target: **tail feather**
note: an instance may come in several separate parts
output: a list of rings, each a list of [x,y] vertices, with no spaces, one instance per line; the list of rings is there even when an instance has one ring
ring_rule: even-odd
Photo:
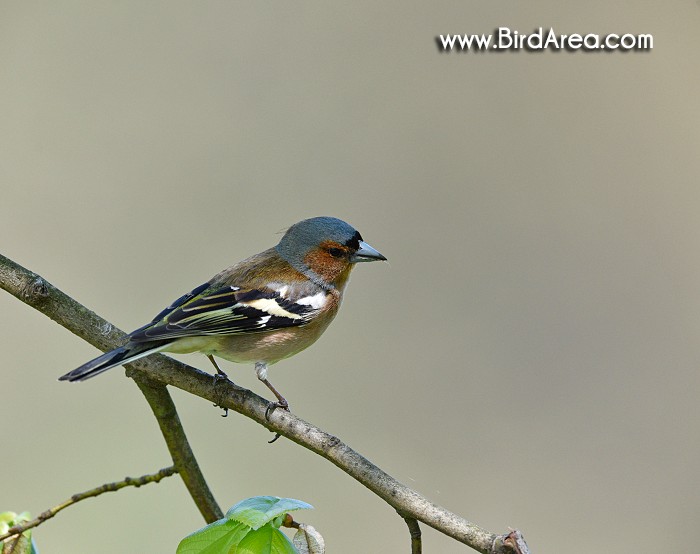
[[[156,344],[150,343],[130,343],[103,354],[58,378],[61,381],[83,381],[96,376],[114,367],[126,364],[164,349],[169,343],[164,343],[160,342]]]

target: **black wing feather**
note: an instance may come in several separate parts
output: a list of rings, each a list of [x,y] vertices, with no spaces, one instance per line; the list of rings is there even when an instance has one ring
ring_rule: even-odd
[[[209,292],[207,283],[180,298],[162,312],[150,323],[131,333],[129,337],[132,342],[139,342],[205,335],[225,335],[266,331],[288,327],[304,325],[309,322],[318,311],[318,309],[280,296],[279,292],[269,289],[264,290],[256,289],[241,290],[231,286],[218,289]],[[265,301],[272,302],[273,312],[264,310]],[[275,311],[287,312],[289,316],[272,313]],[[263,301],[260,306],[249,305],[259,301]]]

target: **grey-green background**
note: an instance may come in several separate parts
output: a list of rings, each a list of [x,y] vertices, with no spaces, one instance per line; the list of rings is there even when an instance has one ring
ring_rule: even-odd
[[[491,530],[523,529],[533,552],[684,552],[700,517],[700,363],[699,6],[695,1],[481,2],[1,2],[0,7],[0,249],[127,331],[140,326],[171,301],[222,268],[277,242],[280,230],[305,217],[330,214],[350,221],[391,262],[358,267],[339,317],[317,345],[272,369],[271,378],[288,397],[296,414],[337,435],[400,480],[447,508]],[[169,457],[143,397],[120,368],[82,385],[59,383],[55,378],[97,354],[95,349],[7,294],[0,294],[0,418],[1,422],[0,509],[38,513],[78,491],[166,467]],[[181,417],[213,491],[224,509],[248,496],[270,494],[304,499],[317,508],[299,517],[324,533],[330,552],[405,553],[409,547],[407,528],[390,507],[327,462],[284,439],[270,447],[268,432],[237,414],[223,420],[209,403],[174,390]],[[173,552],[180,539],[203,524],[180,481],[173,477],[156,486],[121,491],[77,505],[35,531],[42,553]],[[653,33],[655,48],[649,53],[547,53],[439,54],[434,39],[440,33],[490,33],[499,25],[527,32],[544,25],[562,33]],[[466,548],[424,527],[425,553],[463,553]],[[267,395],[249,367],[227,365],[232,379]],[[183,359],[209,370],[207,359],[192,354]]]

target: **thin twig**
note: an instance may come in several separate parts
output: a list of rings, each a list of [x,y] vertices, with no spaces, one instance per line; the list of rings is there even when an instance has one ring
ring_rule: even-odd
[[[411,554],[422,554],[422,539],[421,530],[418,521],[414,518],[409,516],[405,516],[398,512],[405,521],[408,527],[410,535],[411,541]]]
[[[529,548],[524,539],[522,532],[518,530],[512,530],[507,534],[499,536],[493,548],[495,552],[500,546],[500,542],[506,548],[510,548],[510,552],[514,554],[530,554]]]
[[[66,508],[80,501],[88,498],[95,497],[107,492],[113,492],[129,486],[138,487],[151,483],[157,483],[164,478],[177,473],[175,466],[162,469],[156,473],[146,475],[136,478],[127,477],[121,481],[104,484],[100,486],[84,492],[72,495],[69,499],[43,512],[36,518],[11,527],[5,534],[0,535],[0,543],[6,539],[19,535],[30,529],[36,527]]]
[[[214,385],[211,375],[161,355],[157,354],[130,364],[153,380],[176,387],[207,400],[223,408],[228,408],[246,416],[272,431],[280,434],[327,459],[375,493],[402,514],[420,521],[484,554],[517,554],[510,541],[503,541],[504,536],[492,533],[438,505],[432,503],[418,493],[399,482],[334,436],[286,411],[278,410],[266,418],[267,401],[252,392],[224,380]],[[104,351],[124,344],[125,334],[51,285],[39,276],[0,255],[0,286],[21,300],[50,317],[85,340]]]

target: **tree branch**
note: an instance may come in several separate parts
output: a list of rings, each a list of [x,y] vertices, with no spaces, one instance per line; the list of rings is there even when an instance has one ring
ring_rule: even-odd
[[[154,474],[150,474],[135,478],[128,477],[121,481],[104,484],[100,486],[84,492],[72,495],[68,500],[43,512],[35,519],[13,526],[5,533],[0,536],[0,543],[11,537],[20,535],[26,531],[35,527],[47,520],[54,517],[58,513],[64,509],[80,501],[88,498],[95,497],[107,492],[113,492],[129,486],[139,487],[146,484],[153,483],[157,483],[164,478],[172,475],[177,472],[176,468],[172,466],[162,469]]]
[[[127,374],[133,378],[139,388],[146,398],[157,420],[175,466],[178,470],[185,485],[207,523],[211,523],[223,517],[223,513],[214,498],[206,482],[186,437],[174,403],[165,385],[151,380],[142,372],[128,370]]]
[[[108,322],[78,303],[38,275],[28,270],[0,254],[0,287],[52,319],[99,349],[106,351],[126,342],[126,334]],[[206,522],[210,523],[224,516],[214,498],[200,470],[190,446],[171,397],[164,384],[154,382],[148,378],[148,374],[140,371],[142,378],[135,380],[149,404],[157,420],[175,466],[192,498]]]
[[[156,354],[129,364],[153,380],[170,385],[242,414],[271,430],[324,457],[368,488],[406,517],[420,521],[484,554],[519,554],[518,550],[507,539],[511,534],[499,535],[492,533],[429,501],[415,491],[402,484],[345,444],[338,438],[284,410],[276,410],[267,421],[265,414],[268,402],[252,392],[225,381],[214,384],[211,375],[161,355]],[[51,285],[39,276],[0,255],[0,286],[21,300],[50,317],[88,342],[105,351],[121,345],[125,342],[123,333]]]

